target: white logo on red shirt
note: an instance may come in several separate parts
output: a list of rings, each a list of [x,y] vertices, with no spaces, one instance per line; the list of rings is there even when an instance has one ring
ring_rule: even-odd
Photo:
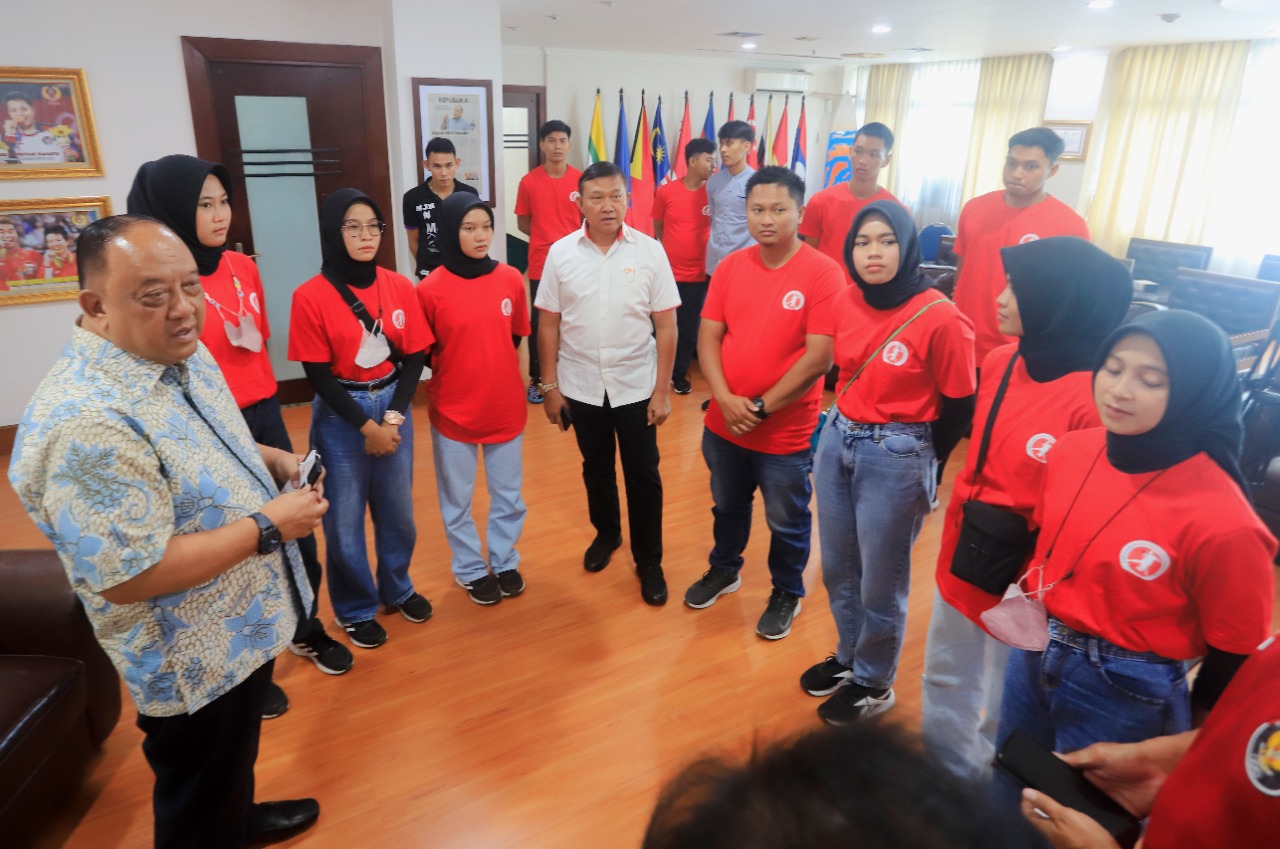
[[[1021,237],[1018,244],[1026,244],[1040,239],[1039,235],[1032,233],[1028,233]]]
[[[1125,545],[1120,552],[1119,563],[1124,570],[1146,581],[1154,580],[1166,572],[1171,564],[1171,560],[1167,552],[1157,544],[1144,540],[1135,540]]]
[[[570,202],[577,203],[581,196],[578,191],[574,190],[569,194],[569,198]]]
[[[501,303],[501,311],[503,315],[508,317],[512,315],[513,307],[512,302],[510,298],[504,298]]]
[[[711,217],[711,210],[709,205],[705,205],[702,209],[702,214],[707,217]]]
[[[894,341],[886,345],[882,354],[882,359],[888,364],[897,367],[906,363],[909,357],[909,351],[905,344],[897,341]]]
[[[252,291],[249,296],[249,301],[254,311],[261,314],[261,310],[257,293]]]
[[[1280,797],[1280,717],[1258,727],[1249,740],[1245,755],[1245,771],[1252,785],[1258,790],[1271,797]]]
[[[781,302],[782,307],[787,310],[793,311],[797,311],[803,308],[805,301],[803,293],[797,290],[791,290],[784,295]]]
[[[1043,464],[1047,462],[1047,455],[1056,443],[1056,439],[1053,435],[1045,433],[1038,433],[1031,437],[1026,444],[1026,451],[1029,457]]]
[[[406,317],[404,311],[400,309],[396,309],[392,314],[392,324],[398,329],[404,329],[406,321]]]

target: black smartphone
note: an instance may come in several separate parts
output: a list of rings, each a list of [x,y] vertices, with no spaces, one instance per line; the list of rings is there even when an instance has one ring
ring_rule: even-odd
[[[996,754],[994,762],[996,766],[1020,784],[1045,794],[1061,804],[1086,814],[1105,828],[1121,846],[1127,849],[1135,844],[1141,833],[1141,822],[1113,799],[1088,780],[1082,772],[1070,766],[1023,731],[1015,730]]]
[[[299,479],[306,485],[314,485],[319,479],[323,471],[321,460],[321,456],[316,450],[312,449],[304,458],[299,467]]]
[[[562,432],[573,426],[573,422],[568,405],[564,405],[561,409],[559,414]]]

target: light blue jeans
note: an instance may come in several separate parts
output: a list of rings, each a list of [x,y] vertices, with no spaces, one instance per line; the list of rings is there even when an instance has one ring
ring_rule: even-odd
[[[433,453],[440,508],[447,540],[452,552],[451,568],[456,580],[468,584],[486,575],[486,561],[472,512],[472,500],[475,487],[479,449],[483,449],[485,477],[490,500],[487,536],[489,553],[488,562],[494,573],[517,569],[520,557],[514,546],[520,537],[527,510],[521,495],[522,481],[522,435],[503,443],[478,445],[449,439],[433,427],[431,432]]]
[[[991,636],[943,599],[936,588],[926,645],[922,691],[922,734],[927,754],[959,778],[971,781],[985,781],[989,776],[995,747],[1009,646]]]
[[[415,592],[408,573],[416,541],[412,496],[413,450],[413,424],[408,409],[399,433],[403,439],[392,456],[374,457],[366,453],[364,437],[317,396],[313,401],[311,438],[326,470],[324,485],[329,508],[323,518],[329,593],[338,622],[344,625],[373,620],[380,605],[395,609]],[[381,422],[395,391],[395,382],[376,390],[349,390],[351,397],[372,420]],[[373,521],[377,564],[376,580],[370,569],[365,530],[366,507]]]
[[[852,682],[876,690],[890,687],[895,679],[904,633],[909,585],[911,548],[934,499],[936,490],[936,462],[928,423],[856,424],[834,410],[823,427],[815,458],[814,478],[817,500],[823,578],[838,633],[837,661],[853,670]]]

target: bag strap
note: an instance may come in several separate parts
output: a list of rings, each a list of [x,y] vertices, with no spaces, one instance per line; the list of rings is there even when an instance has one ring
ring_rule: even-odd
[[[1005,396],[1012,372],[1020,356],[1020,351],[1015,350],[1004,372],[994,398],[991,410],[986,421],[977,457],[974,476],[975,482],[981,473],[986,459],[995,421]]]
[[[354,314],[366,331],[372,336],[375,332],[376,322],[363,302],[355,296],[348,285],[322,274],[328,280]],[[389,359],[398,368],[402,358],[399,349],[392,339],[387,334],[383,334],[390,351]]]
[[[931,308],[941,303],[947,302],[946,298],[942,297],[925,305],[900,326],[874,350],[867,359],[857,370],[837,395],[832,407],[858,378],[865,369],[881,352],[890,343],[918,318]]]

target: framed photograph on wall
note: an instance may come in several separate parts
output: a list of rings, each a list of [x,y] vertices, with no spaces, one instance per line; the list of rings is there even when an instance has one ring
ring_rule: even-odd
[[[0,307],[17,304],[74,299],[79,291],[79,277],[76,256],[76,242],[81,232],[94,221],[111,214],[109,198],[105,197],[19,200],[0,200]]]
[[[75,69],[0,67],[0,97],[4,97],[0,133],[0,179],[16,179],[101,176],[103,171],[84,71]]]
[[[1058,135],[1063,141],[1065,146],[1060,160],[1083,160],[1086,154],[1089,134],[1092,121],[1045,121],[1043,125]]]
[[[448,138],[456,147],[459,163],[454,178],[475,187],[481,199],[492,206],[494,202],[494,126],[491,82],[487,80],[464,80],[412,78],[416,145],[420,183],[429,177],[421,161],[426,143],[437,136]]]

